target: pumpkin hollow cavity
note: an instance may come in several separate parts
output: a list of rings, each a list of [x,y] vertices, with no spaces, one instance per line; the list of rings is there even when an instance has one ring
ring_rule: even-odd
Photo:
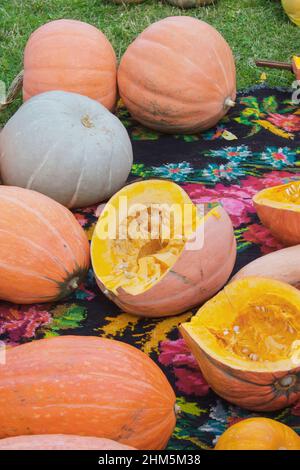
[[[281,208],[288,209],[296,211],[300,211],[300,181],[296,181],[286,184],[277,186],[263,190],[257,194],[254,198],[254,202],[261,205],[265,205],[270,206],[276,208]]]
[[[162,279],[174,265],[180,256],[186,244],[194,233],[200,220],[195,206],[184,191],[178,185],[165,181],[149,180],[144,182],[134,183],[124,188],[111,199],[104,209],[99,219],[92,242],[92,255],[94,268],[97,276],[108,291],[117,295],[119,288],[132,295],[137,295],[144,292]],[[121,209],[123,196],[126,198],[126,210]],[[114,232],[109,231],[114,221],[116,220]]]
[[[287,365],[292,363],[295,367],[300,364],[300,296],[297,290],[285,284],[276,281],[254,278],[248,278],[231,284],[204,306],[192,320],[190,324],[186,324],[188,330],[197,342],[200,342],[203,349],[214,353],[215,357],[231,366],[237,366],[251,369],[271,367],[275,364]]]
[[[117,238],[108,242],[108,247],[109,255],[113,261],[112,272],[106,276],[102,277],[102,281],[109,290],[115,293],[120,288],[133,295],[141,293],[159,281],[166,272],[173,266],[180,255],[186,243],[186,238],[179,235],[177,238],[169,206],[157,207],[149,205],[122,220],[117,234]]]

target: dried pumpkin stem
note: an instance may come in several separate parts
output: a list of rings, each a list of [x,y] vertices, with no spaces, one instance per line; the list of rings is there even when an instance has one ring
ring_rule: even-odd
[[[4,103],[0,103],[0,112],[1,112],[6,109],[6,107],[12,103],[17,97],[22,88],[23,84],[23,80],[24,72],[23,69],[15,78],[11,84],[11,86],[10,86],[6,97],[6,101]]]

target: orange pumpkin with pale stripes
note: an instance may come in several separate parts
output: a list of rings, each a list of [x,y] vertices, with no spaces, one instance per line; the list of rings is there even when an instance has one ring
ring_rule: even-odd
[[[212,26],[195,18],[183,16],[165,18],[153,24],[143,31],[129,47],[122,58],[118,73],[118,81],[120,94],[125,104],[134,118],[143,124],[151,128],[168,133],[175,133],[180,132],[191,133],[207,129],[214,126],[227,112],[235,104],[236,90],[236,79],[234,59],[231,49],[224,39]]]
[[[18,303],[36,303],[52,301],[65,297],[78,287],[89,266],[89,245],[85,233],[71,212],[60,204],[37,192],[16,187],[0,186],[0,299]]]

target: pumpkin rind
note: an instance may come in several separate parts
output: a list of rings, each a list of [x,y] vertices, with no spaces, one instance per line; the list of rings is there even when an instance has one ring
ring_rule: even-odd
[[[236,257],[236,243],[230,218],[222,207],[218,206],[203,217],[194,235],[197,242],[193,247],[188,241],[175,263],[161,279],[149,288],[140,293],[134,295],[125,291],[123,288],[119,288],[116,293],[108,289],[99,271],[97,258],[101,249],[97,233],[97,226],[92,240],[91,251],[92,262],[97,283],[102,291],[124,311],[142,316],[153,317],[162,317],[177,314],[203,302],[214,295],[227,281],[233,268]],[[141,201],[149,202],[155,189],[157,199],[163,204],[176,186],[182,194],[186,203],[192,204],[186,193],[174,183],[165,181],[149,180],[129,185],[124,188],[112,198],[112,202],[127,194],[130,205],[130,192],[134,194],[136,188],[142,188],[143,193]],[[97,224],[101,224],[101,215]]]
[[[284,244],[288,246],[292,245],[296,245],[300,243],[300,182],[292,182],[287,184],[264,189],[255,195],[253,199],[254,206],[261,221],[271,232],[274,236]]]
[[[63,336],[54,338],[39,340],[9,349],[6,353],[6,364],[0,367],[0,438],[29,434],[72,434],[110,439],[135,448],[156,450],[163,449],[167,443],[175,425],[175,395],[165,376],[157,365],[145,354],[133,347],[118,341],[95,337],[73,336]]]
[[[81,95],[59,91],[51,91],[34,97],[23,105],[8,122],[0,134],[0,170],[4,184],[18,186],[38,191],[56,200],[69,208],[88,206],[107,199],[125,183],[132,165],[132,146],[127,132],[120,120],[99,103]]]
[[[63,19],[50,22],[40,27],[30,36],[24,52],[24,67],[23,94],[24,100],[41,93],[53,90],[62,90],[82,94],[98,101],[110,110],[114,108],[116,100],[116,79],[117,69],[115,53],[110,43],[103,33],[93,26],[83,22],[72,20]]]
[[[78,287],[89,267],[89,246],[87,238],[83,230],[71,212],[61,205],[47,197],[34,191],[14,187],[0,186],[0,280],[0,299],[23,304],[48,302],[66,297]]]
[[[135,450],[133,447],[126,446],[112,440],[94,437],[89,437],[73,435],[52,434],[50,435],[30,435],[11,437],[13,438],[0,439],[0,450],[123,450]]]
[[[235,66],[233,56],[229,46],[219,33],[211,25],[194,18],[182,16],[178,17],[168,17],[153,24],[140,34],[134,42],[130,45],[122,58],[118,72],[118,81],[120,94],[127,108],[136,120],[151,128],[168,133],[175,133],[179,132],[192,133],[207,129],[215,125],[227,112],[234,103],[236,92]]]
[[[290,20],[298,26],[300,26],[300,7],[299,0],[281,0],[282,4],[283,7]]]
[[[229,427],[221,436],[218,441],[214,450],[300,450],[300,438],[294,430],[287,426],[277,421],[266,418],[257,417],[243,420]]]
[[[197,333],[193,328],[193,318],[191,323],[181,324],[180,329],[182,335],[195,357],[205,378],[214,391],[224,399],[243,408],[258,411],[271,411],[283,408],[297,401],[300,397],[300,369],[299,360],[288,360],[271,363],[259,362],[257,358],[247,361],[234,359],[230,354],[225,356],[221,350],[215,350],[215,346],[209,344],[205,333]],[[231,311],[230,316],[238,314],[237,299],[243,306],[243,294],[250,300],[252,295],[256,294],[256,289],[268,294],[273,292],[284,299],[288,300],[294,305],[300,305],[300,293],[291,286],[274,280],[262,279],[253,277],[236,281],[228,286],[200,309],[197,315],[200,321],[210,312],[221,320],[220,311],[222,305],[222,313],[224,317],[223,326],[224,331],[231,327],[228,323],[227,303]],[[214,317],[210,321],[208,332],[214,327]]]
[[[300,288],[300,245],[294,246],[275,251],[267,254],[254,260],[241,269],[231,280],[231,282],[240,279],[246,278],[251,276],[267,278],[271,278],[280,281],[285,282],[297,288]]]

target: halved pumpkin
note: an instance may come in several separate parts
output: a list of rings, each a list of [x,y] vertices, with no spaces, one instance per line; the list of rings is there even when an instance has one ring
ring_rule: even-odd
[[[93,267],[98,285],[103,292],[126,312],[146,316],[165,316],[180,313],[206,300],[216,293],[226,282],[232,270],[236,256],[236,245],[231,220],[222,207],[218,206],[200,214],[197,208],[182,188],[172,182],[161,180],[148,180],[128,185],[111,198],[99,217],[92,241],[91,251]],[[110,230],[116,220],[117,224],[116,230]]]
[[[260,411],[276,410],[289,405],[300,398],[300,292],[290,285],[274,280],[253,277],[236,281],[230,284],[202,307],[189,323],[182,324],[180,328],[183,336],[196,358],[204,376],[215,392],[226,400],[245,408]]]
[[[295,245],[300,243],[300,181],[298,181],[265,189],[256,194],[253,199],[254,205],[261,221],[271,232],[276,238],[286,245]]]

